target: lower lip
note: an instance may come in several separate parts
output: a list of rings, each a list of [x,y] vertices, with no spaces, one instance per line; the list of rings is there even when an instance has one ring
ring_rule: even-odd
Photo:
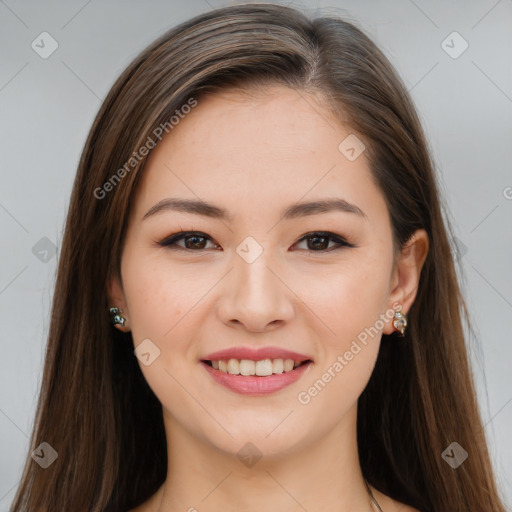
[[[210,366],[204,362],[201,363],[213,378],[219,383],[232,391],[246,395],[261,396],[276,392],[295,382],[310,368],[311,362],[305,363],[291,371],[278,374],[273,374],[269,376],[248,376],[234,375],[217,370]]]

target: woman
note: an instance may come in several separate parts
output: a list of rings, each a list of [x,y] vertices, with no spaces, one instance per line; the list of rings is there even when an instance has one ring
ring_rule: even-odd
[[[139,55],[115,83],[96,118],[83,153],[74,185],[61,252],[44,375],[30,455],[12,510],[50,511],[301,510],[315,511],[504,511],[493,475],[466,354],[463,325],[468,313],[457,282],[442,204],[423,131],[407,91],[388,60],[358,28],[340,19],[323,17],[311,20],[292,8],[254,4],[220,9],[197,17],[168,32]]]

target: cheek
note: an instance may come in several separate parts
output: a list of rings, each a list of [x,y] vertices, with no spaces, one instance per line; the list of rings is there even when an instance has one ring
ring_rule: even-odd
[[[174,376],[189,376],[197,357],[197,345],[194,341],[199,339],[201,327],[204,323],[204,306],[208,298],[207,293],[219,281],[219,276],[214,272],[202,272],[194,265],[171,265],[164,252],[160,252],[157,257],[141,253],[134,254],[131,260],[126,262],[125,269],[126,274],[125,291],[130,313],[130,324],[135,348],[145,339],[150,339],[158,348],[160,352],[155,366],[167,368]],[[150,385],[154,377],[147,372],[150,367],[141,367]]]
[[[151,362],[147,366],[140,359],[139,366],[148,384],[165,408],[176,410],[192,410],[194,405],[188,395],[184,393],[179,383],[184,382],[189,378],[194,368],[183,362],[190,360],[191,340],[195,338],[194,331],[199,324],[195,318],[197,313],[194,307],[207,290],[208,283],[193,282],[194,278],[185,271],[174,269],[164,261],[156,262],[133,253],[133,257],[124,264],[123,284],[130,313],[130,326],[135,348],[149,338],[156,348],[150,345]]]
[[[388,291],[388,277],[387,268],[382,261],[378,264],[371,259],[353,258],[347,265],[334,268],[327,273],[320,274],[314,279],[303,280],[304,288],[299,295],[312,312],[316,314],[327,328],[321,332],[327,334],[328,343],[335,349],[341,349],[348,343],[367,328],[374,326],[379,319],[379,315],[385,311]]]
[[[185,268],[166,264],[165,258],[151,258],[136,255],[125,264],[125,290],[130,312],[130,318],[135,344],[140,336],[148,337],[150,333],[157,338],[164,338],[173,328],[188,312],[193,313],[193,306],[204,293],[203,289],[207,283],[200,283],[197,277]]]
[[[379,351],[382,329],[384,325],[380,317],[384,312],[387,288],[386,270],[382,265],[374,267],[363,265],[361,260],[340,273],[339,269],[328,279],[316,281],[314,287],[309,289],[310,307],[329,329],[326,334],[319,336],[318,344],[321,355],[314,373],[304,384],[297,398],[306,415],[322,414],[326,423],[335,422],[354,406],[370,379]]]

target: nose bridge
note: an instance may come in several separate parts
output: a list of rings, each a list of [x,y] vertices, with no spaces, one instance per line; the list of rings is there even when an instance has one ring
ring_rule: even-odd
[[[234,265],[235,265],[233,278],[235,281],[234,285],[237,295],[244,300],[247,305],[254,301],[262,300],[268,303],[276,298],[276,296],[283,291],[278,289],[279,282],[269,268],[275,267],[275,258],[272,258],[269,248],[259,250],[250,243],[246,244],[240,244],[235,257]],[[250,249],[247,253],[243,252],[247,247]]]
[[[238,322],[243,324],[251,330],[263,330],[268,324],[290,319],[293,314],[293,305],[290,292],[278,277],[279,272],[278,258],[274,257],[269,249],[249,238],[240,244],[233,255],[233,268],[227,283],[223,300],[222,314],[224,322]]]

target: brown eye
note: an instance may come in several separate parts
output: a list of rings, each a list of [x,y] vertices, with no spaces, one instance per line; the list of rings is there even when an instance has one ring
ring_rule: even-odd
[[[306,246],[305,250],[309,252],[330,252],[345,246],[346,247],[355,247],[355,245],[351,244],[341,237],[333,233],[327,232],[314,232],[307,234],[300,239],[298,243],[305,241],[306,242]],[[334,243],[334,246],[329,247],[330,243]]]
[[[312,236],[314,237],[309,237],[307,238],[308,242],[308,248],[312,250],[317,250],[315,249],[323,250],[327,249],[329,245],[329,241],[330,241],[329,237],[323,236]]]
[[[171,235],[159,243],[162,246],[172,249],[198,251],[205,250],[207,243],[212,241],[208,235],[198,232],[182,232]],[[177,242],[181,242],[183,240],[183,245],[178,244]]]
[[[171,249],[185,250],[199,252],[208,249],[207,245],[210,241],[214,248],[219,248],[208,235],[200,232],[185,232],[181,231],[168,237],[158,244]],[[315,232],[304,235],[295,245],[305,241],[307,246],[303,249],[310,253],[322,253],[334,251],[342,247],[357,247],[338,235],[328,232]],[[178,243],[183,241],[183,245]]]
[[[204,249],[206,244],[206,238],[201,236],[195,235],[190,235],[192,236],[183,237],[186,249]]]

